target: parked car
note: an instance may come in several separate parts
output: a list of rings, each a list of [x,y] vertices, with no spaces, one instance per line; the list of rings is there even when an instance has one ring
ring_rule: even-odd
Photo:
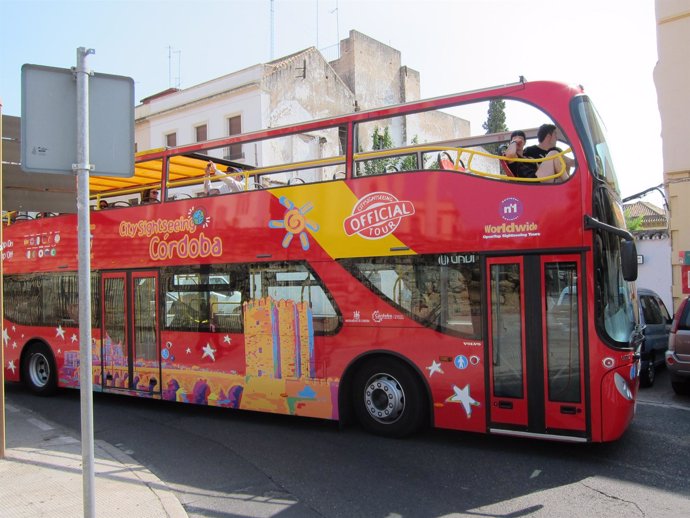
[[[643,326],[643,333],[644,337],[640,350],[641,357],[640,382],[643,387],[648,387],[653,385],[655,379],[656,369],[662,367],[669,341],[669,334],[672,320],[667,309],[658,294],[648,288],[637,288],[640,310],[640,322]]]
[[[667,367],[669,371],[673,390],[678,394],[690,395],[690,297],[686,297],[680,304],[674,316],[669,337],[668,348],[665,357]]]

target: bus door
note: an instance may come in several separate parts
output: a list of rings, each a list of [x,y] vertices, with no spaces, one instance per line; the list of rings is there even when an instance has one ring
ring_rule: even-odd
[[[160,393],[160,351],[158,321],[158,273],[153,271],[103,273],[102,278],[103,308],[103,324],[101,348],[102,386],[104,391],[131,390],[152,393]]]
[[[583,362],[582,318],[581,259],[578,254],[489,258],[487,262],[489,387],[489,416],[491,432],[533,436],[549,435],[576,440],[584,439],[586,430],[586,415]]]

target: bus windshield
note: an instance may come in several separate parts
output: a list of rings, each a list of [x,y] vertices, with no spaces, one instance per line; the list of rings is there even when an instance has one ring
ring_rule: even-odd
[[[621,264],[621,238],[613,233],[601,232],[597,238],[595,258],[596,263],[602,265],[598,270],[601,276],[597,283],[600,290],[600,297],[597,301],[597,313],[603,316],[603,327],[606,335],[620,347],[628,347],[630,338],[636,324],[636,318],[637,313],[633,305],[634,301],[631,290],[631,285],[623,279]],[[610,223],[619,228],[625,228],[622,214],[612,211],[613,221]]]
[[[621,347],[628,347],[630,338],[636,324],[634,302],[629,284],[624,280],[621,267],[621,237],[615,234],[598,230],[595,242],[595,261],[598,278],[596,282],[597,288],[596,311],[600,328],[612,344]],[[601,183],[595,182],[593,214],[601,222],[622,229],[626,228],[625,220],[620,201],[620,193],[619,186],[605,134],[605,127],[591,101],[585,95],[574,97],[574,117],[592,174]]]
[[[620,192],[617,178],[606,138],[605,127],[595,108],[587,96],[578,96],[573,99],[575,104],[574,117],[577,125],[582,135],[582,142],[592,174],[597,178],[606,182],[616,193]]]

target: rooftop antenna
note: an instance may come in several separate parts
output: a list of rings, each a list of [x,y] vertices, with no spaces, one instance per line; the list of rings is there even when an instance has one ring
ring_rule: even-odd
[[[173,50],[172,46],[168,46],[169,73],[169,88],[179,88],[181,83],[180,65],[181,59],[181,50]],[[177,54],[177,66],[178,64],[177,76],[173,82],[172,67],[173,54]]]
[[[339,46],[340,42],[339,29],[339,15],[338,0],[336,0],[336,5],[335,9],[331,11],[331,14],[336,13],[336,25],[337,39],[337,43]]]
[[[275,46],[275,23],[274,4],[274,0],[270,0],[270,26],[271,24],[270,31],[270,60],[272,61],[274,60]]]

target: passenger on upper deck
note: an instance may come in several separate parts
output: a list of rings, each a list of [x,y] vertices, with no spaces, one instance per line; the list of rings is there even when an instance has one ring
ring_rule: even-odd
[[[224,177],[219,178],[223,184],[218,188],[219,194],[224,194],[234,192],[239,192],[244,191],[242,181],[232,177]],[[209,161],[205,169],[204,191],[207,195],[211,193],[212,188],[211,185],[210,176],[220,173],[213,162]],[[242,172],[237,169],[229,165],[225,173]]]
[[[508,158],[547,159],[540,163],[516,162],[508,161],[508,166],[515,176],[523,178],[540,178],[550,176],[561,172],[562,165],[560,160],[555,157],[562,152],[556,145],[558,138],[556,125],[550,124],[543,124],[538,130],[538,144],[524,148],[526,137],[524,131],[516,130],[511,135],[511,142],[504,154]],[[573,160],[563,156],[566,166],[569,170],[574,164]],[[567,177],[567,172],[559,181]]]
[[[159,203],[159,190],[155,189],[145,189],[142,194],[142,204]]]
[[[526,136],[524,132],[520,130],[517,130],[512,132],[510,140],[510,144],[503,154],[508,158],[526,158],[523,153],[525,142],[526,144]],[[507,161],[507,165],[516,177],[525,178],[536,178],[537,165],[534,163]]]
[[[547,158],[538,167],[536,171],[536,177],[540,178],[555,175],[562,171],[562,162],[557,158],[549,159],[555,157],[562,152],[556,145],[558,138],[556,125],[550,124],[544,124],[539,127],[537,136],[538,140],[538,144],[525,148],[523,154],[525,158],[536,159]],[[574,166],[574,161],[567,157],[563,156],[566,166],[565,174],[555,181],[561,181],[567,178],[568,170]]]
[[[107,201],[103,199],[102,198],[99,202],[99,210],[104,210],[102,209],[108,208],[109,205]]]

